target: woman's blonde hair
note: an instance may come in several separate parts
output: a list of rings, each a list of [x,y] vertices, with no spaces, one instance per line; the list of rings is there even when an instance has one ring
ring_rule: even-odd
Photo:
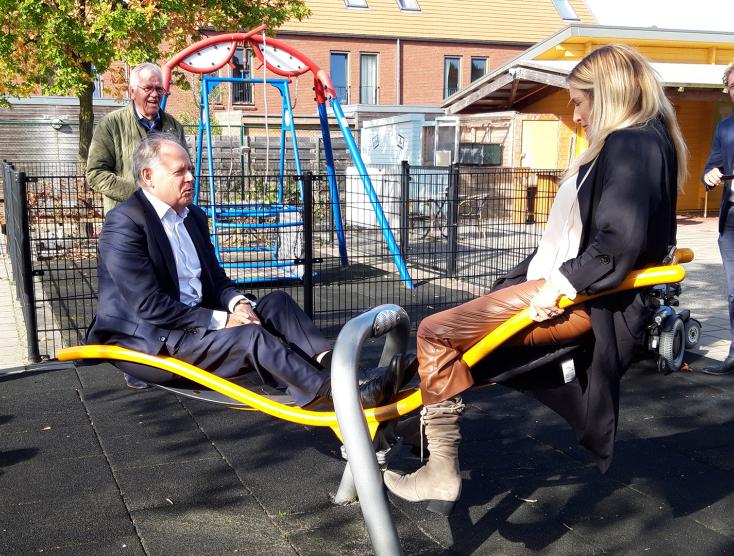
[[[671,135],[677,155],[678,179],[678,190],[682,192],[687,176],[687,148],[679,127],[674,109],[664,90],[657,74],[648,61],[634,49],[625,45],[613,44],[600,47],[582,59],[569,74],[567,82],[570,87],[581,90],[590,95],[591,107],[590,125],[588,130],[589,148],[569,167],[569,174],[577,172],[580,166],[593,160],[603,148],[607,136],[614,131],[645,123],[659,116]]]

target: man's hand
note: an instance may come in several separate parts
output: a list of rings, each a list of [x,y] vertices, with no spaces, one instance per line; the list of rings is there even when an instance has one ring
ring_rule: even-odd
[[[240,302],[235,307],[234,312],[228,315],[225,328],[227,328],[249,324],[256,324],[260,325],[261,323],[259,318],[249,303],[245,302]]]
[[[719,168],[714,168],[706,173],[703,178],[704,182],[709,190],[723,183],[721,179],[722,173]]]
[[[535,296],[531,299],[529,309],[529,315],[531,319],[536,322],[542,322],[551,319],[561,314],[565,311],[558,307],[557,303],[560,297],[560,292],[554,287],[550,283],[546,282],[541,288]]]

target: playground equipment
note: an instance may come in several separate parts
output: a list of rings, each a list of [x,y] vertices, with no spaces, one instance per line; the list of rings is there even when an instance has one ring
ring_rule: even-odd
[[[154,356],[114,346],[81,346],[62,349],[57,356],[60,361],[87,359],[103,359],[147,365],[170,372],[195,383],[194,388],[165,388],[175,393],[205,401],[225,404],[235,409],[251,408],[281,419],[306,425],[330,427],[343,443],[347,461],[335,502],[344,503],[359,498],[371,541],[377,555],[394,555],[402,552],[383,489],[379,467],[389,456],[395,446],[384,446],[391,433],[391,423],[420,407],[422,403],[420,391],[416,389],[401,391],[395,400],[385,406],[364,410],[360,406],[358,390],[358,362],[363,344],[368,338],[386,336],[380,363],[385,366],[396,353],[405,352],[409,328],[408,316],[401,307],[384,304],[349,321],[342,330],[335,344],[332,367],[332,388],[335,410],[319,411],[299,408],[260,394],[201,369],[170,357]],[[613,290],[587,296],[579,295],[573,300],[562,298],[558,305],[564,308],[600,297],[626,291],[682,282],[686,273],[678,263],[692,261],[693,253],[687,249],[678,249],[670,265],[649,268],[631,272],[621,285]],[[519,312],[485,337],[463,355],[463,360],[471,367],[476,366],[516,333],[533,323],[527,309]],[[201,387],[211,390],[202,392]]]
[[[313,76],[315,96],[323,142],[332,212],[341,264],[345,267],[348,263],[344,225],[340,209],[327,111],[327,103],[332,111],[360,177],[378,224],[400,276],[407,288],[413,288],[412,280],[352,135],[329,76],[307,56],[277,39],[265,37],[265,24],[244,33],[228,33],[207,38],[188,47],[169,60],[162,68],[164,86],[169,89],[172,71],[177,68],[202,76],[200,117],[197,146],[195,202],[199,199],[203,149],[206,144],[208,171],[208,203],[205,207],[211,219],[213,241],[218,259],[225,268],[236,269],[278,268],[291,270],[283,277],[300,278],[297,234],[302,228],[303,185],[299,178],[302,174],[291,100],[288,85],[291,79],[310,72]],[[275,200],[264,198],[258,202],[218,203],[213,167],[212,138],[210,119],[209,94],[220,83],[249,83],[275,87],[281,95],[281,121],[278,186]],[[238,46],[252,50],[263,66],[263,77],[223,78],[207,75],[217,71],[230,62]],[[267,244],[254,246],[224,246],[219,240],[223,229],[277,230],[277,239]],[[289,202],[284,193],[285,155],[288,136],[293,150],[300,198],[297,203]],[[223,252],[268,252],[269,261],[233,262],[223,258]],[[247,282],[273,280],[273,276],[267,277],[248,276],[239,280]],[[275,78],[265,76],[265,70],[281,77]],[[165,97],[162,104],[165,109]]]

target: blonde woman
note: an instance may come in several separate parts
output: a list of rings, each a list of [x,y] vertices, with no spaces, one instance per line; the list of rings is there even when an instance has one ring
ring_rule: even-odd
[[[660,263],[675,242],[675,211],[677,194],[686,178],[686,150],[672,106],[649,62],[634,50],[621,44],[599,48],[580,61],[567,78],[576,123],[584,128],[590,148],[571,166],[554,202],[545,231],[536,252],[496,283],[489,294],[422,320],[417,339],[421,394],[425,405],[421,418],[430,454],[427,464],[408,476],[387,470],[383,478],[388,489],[403,500],[428,502],[428,510],[448,515],[460,495],[461,483],[458,461],[459,427],[464,405],[459,395],[474,383],[475,377],[461,358],[464,352],[517,311],[529,307],[532,320],[539,323],[512,339],[518,345],[555,344],[588,334],[590,355],[576,372],[585,378],[533,394],[560,413],[576,430],[580,443],[589,449],[603,472],[610,465],[618,410],[619,379],[630,363],[633,347],[640,338],[651,307],[639,291],[607,296],[565,312],[556,305],[562,295],[572,298],[615,288],[632,269]]]

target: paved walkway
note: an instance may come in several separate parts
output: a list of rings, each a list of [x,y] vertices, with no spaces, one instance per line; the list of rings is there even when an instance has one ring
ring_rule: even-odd
[[[27,350],[25,338],[25,330],[21,307],[15,296],[16,290],[12,274],[12,270],[6,247],[4,235],[0,235],[0,369],[16,368],[21,367],[27,362]]]
[[[694,352],[716,360],[722,360],[727,356],[730,342],[730,331],[727,303],[727,294],[722,264],[717,242],[718,234],[718,218],[680,218],[678,224],[678,246],[692,248],[695,254],[695,260],[685,266],[687,274],[680,300],[682,307],[690,308],[693,315],[703,323],[701,343]]]
[[[75,555],[364,555],[372,551],[358,505],[339,507],[330,503],[342,470],[338,443],[329,431],[276,421],[258,413],[246,413],[180,399],[157,389],[134,391],[124,388],[120,373],[107,364],[0,375],[0,555],[32,554]],[[734,555],[734,379],[691,372],[660,376],[651,361],[634,364],[622,384],[620,424],[614,462],[607,475],[598,474],[561,419],[530,398],[500,386],[468,393],[461,451],[463,492],[454,514],[447,519],[426,512],[423,506],[391,499],[391,510],[406,554],[590,555],[595,554]],[[682,220],[678,243],[697,249],[697,260],[691,263],[682,302],[704,323],[702,348],[689,356],[693,369],[726,353],[726,315],[714,220]],[[411,471],[420,463],[405,451],[395,467]],[[0,283],[0,299],[11,291]]]

